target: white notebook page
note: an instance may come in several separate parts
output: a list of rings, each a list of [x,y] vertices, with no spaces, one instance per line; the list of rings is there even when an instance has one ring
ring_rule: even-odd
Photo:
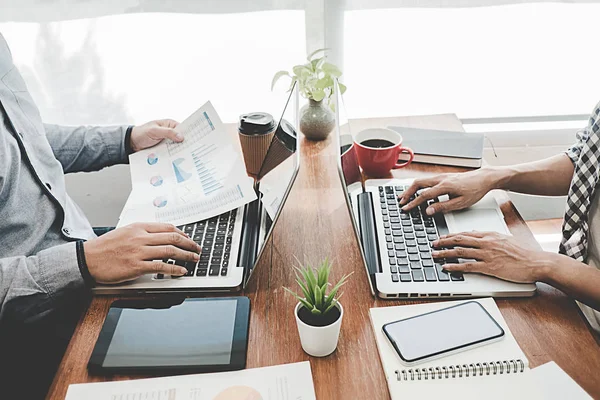
[[[389,386],[392,399],[407,399],[411,398],[434,399],[438,398],[449,399],[474,400],[478,399],[493,400],[518,399],[538,400],[569,400],[590,399],[589,395],[582,389],[553,361],[534,369],[528,370],[524,373],[456,379],[449,379],[407,382],[398,382]]]

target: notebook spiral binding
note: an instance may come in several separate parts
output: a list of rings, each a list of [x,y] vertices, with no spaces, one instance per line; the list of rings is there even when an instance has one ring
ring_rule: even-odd
[[[514,360],[498,361],[470,364],[454,365],[437,367],[410,369],[396,370],[395,373],[398,381],[406,381],[444,379],[492,375],[516,373],[522,373],[525,369],[525,363],[520,359]]]

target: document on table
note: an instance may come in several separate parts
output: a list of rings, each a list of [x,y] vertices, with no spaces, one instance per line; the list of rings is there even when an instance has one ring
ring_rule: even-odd
[[[69,386],[65,400],[77,400],[81,399],[92,400],[312,400],[316,399],[313,384],[310,363],[304,362],[230,372],[190,375],[123,381],[81,384],[73,384]]]
[[[237,136],[228,133],[210,102],[208,102],[175,128],[176,132],[181,133],[184,137],[184,142],[177,143],[167,139],[158,145],[148,149],[137,152],[129,156],[132,182],[132,191],[121,214],[118,226],[123,226],[136,222],[166,222],[178,225],[190,223],[209,218],[242,206],[256,199],[252,179],[247,176]]]
[[[261,200],[266,211],[273,221],[283,201],[290,180],[291,180],[294,173],[294,162],[293,157],[290,157],[261,179],[259,190],[262,194]]]

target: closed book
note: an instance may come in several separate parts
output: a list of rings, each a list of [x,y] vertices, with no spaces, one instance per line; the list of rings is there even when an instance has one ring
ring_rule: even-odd
[[[411,148],[415,154],[414,162],[443,165],[477,168],[481,167],[482,163],[483,153],[484,135],[479,133],[472,133],[436,130],[391,126],[388,128],[398,132],[402,135],[403,139],[402,145]],[[408,160],[408,155],[401,153],[399,160],[404,161]]]

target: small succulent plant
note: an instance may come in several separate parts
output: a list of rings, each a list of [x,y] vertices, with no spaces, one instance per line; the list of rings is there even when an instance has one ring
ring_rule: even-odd
[[[329,282],[329,276],[331,271],[332,263],[326,258],[316,269],[309,264],[302,266],[299,262],[299,266],[295,266],[296,283],[300,286],[303,296],[300,295],[285,286],[285,290],[295,296],[305,309],[315,316],[324,316],[336,306],[343,293],[338,295],[340,288],[344,285],[351,274],[344,275],[327,293],[328,287],[332,285]]]

